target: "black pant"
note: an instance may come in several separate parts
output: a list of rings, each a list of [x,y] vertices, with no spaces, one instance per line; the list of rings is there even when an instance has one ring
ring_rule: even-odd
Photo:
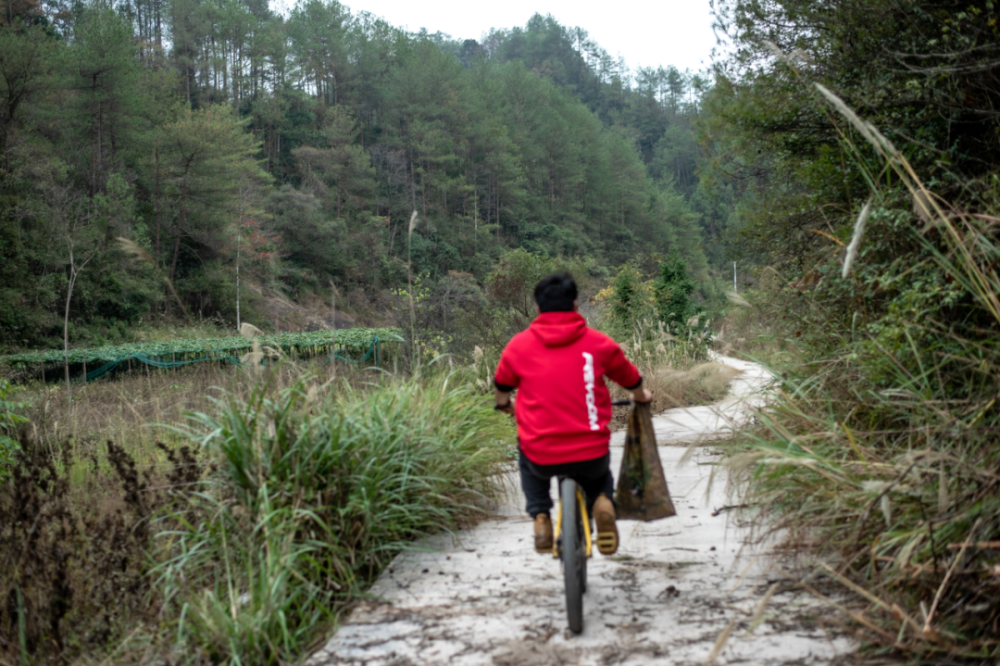
[[[526,510],[533,519],[540,513],[550,514],[553,504],[550,494],[551,480],[553,476],[564,476],[574,479],[581,487],[586,497],[588,513],[592,512],[593,505],[598,496],[603,493],[613,500],[614,488],[614,480],[610,468],[610,453],[595,459],[550,465],[540,465],[531,461],[519,449],[519,463],[522,487],[526,500]]]

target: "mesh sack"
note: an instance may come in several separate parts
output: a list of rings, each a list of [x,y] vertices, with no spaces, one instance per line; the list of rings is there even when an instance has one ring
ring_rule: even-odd
[[[677,515],[671,499],[658,453],[650,408],[650,404],[636,403],[630,412],[623,456],[615,496],[617,518],[650,521]]]

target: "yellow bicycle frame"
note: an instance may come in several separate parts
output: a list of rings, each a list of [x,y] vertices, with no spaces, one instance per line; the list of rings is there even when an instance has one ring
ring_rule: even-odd
[[[592,554],[592,537],[589,516],[587,511],[585,498],[579,487],[576,488],[576,498],[578,503],[583,525],[585,544],[585,555],[589,558]],[[558,547],[558,538],[561,532],[561,521],[562,515],[560,498],[557,508],[552,551],[555,558],[559,558]]]

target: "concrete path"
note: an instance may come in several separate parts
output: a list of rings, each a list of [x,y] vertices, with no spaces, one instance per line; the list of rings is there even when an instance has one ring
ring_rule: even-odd
[[[757,365],[719,356],[720,361],[744,371],[732,381],[729,397],[714,406],[672,410],[654,419],[661,458],[678,516],[650,523],[620,522],[621,542],[618,554],[608,559],[596,554],[589,564],[588,591],[584,598],[584,633],[574,637],[566,629],[562,576],[558,560],[533,552],[530,520],[523,510],[519,490],[512,481],[508,498],[493,518],[456,536],[433,537],[422,544],[427,550],[401,554],[370,590],[376,600],[358,606],[327,645],[308,660],[310,666],[337,664],[373,666],[407,666],[425,664],[520,666],[639,664],[659,665],[752,664],[799,666],[841,663],[855,646],[836,632],[826,608],[785,582],[769,562],[744,545],[746,531],[733,522],[728,511],[724,470],[713,464],[720,458],[704,447],[687,452],[687,443],[723,437],[750,418],[746,407],[761,404],[769,376]],[[613,470],[620,466],[622,433],[612,440]]]

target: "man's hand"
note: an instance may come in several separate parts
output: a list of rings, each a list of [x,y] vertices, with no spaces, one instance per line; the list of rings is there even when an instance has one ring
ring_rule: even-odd
[[[496,410],[509,415],[514,415],[514,404],[510,392],[503,392],[495,389]]]
[[[640,387],[631,391],[631,399],[636,403],[650,403],[652,400],[652,392],[643,387]]]

